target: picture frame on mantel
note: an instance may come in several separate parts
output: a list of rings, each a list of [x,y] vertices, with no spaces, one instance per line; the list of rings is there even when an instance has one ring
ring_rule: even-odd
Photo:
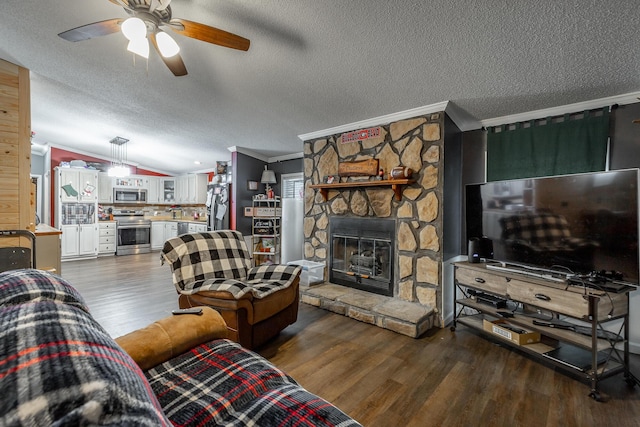
[[[247,190],[253,191],[257,191],[258,189],[258,182],[256,181],[248,180],[247,183]]]

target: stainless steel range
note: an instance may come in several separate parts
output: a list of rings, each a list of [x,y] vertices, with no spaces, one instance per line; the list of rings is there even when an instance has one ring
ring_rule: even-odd
[[[142,211],[124,210],[117,210],[112,213],[117,224],[116,228],[117,232],[117,238],[116,255],[126,255],[142,253],[147,253],[151,251],[150,239],[151,231],[151,221],[144,218],[144,214]]]

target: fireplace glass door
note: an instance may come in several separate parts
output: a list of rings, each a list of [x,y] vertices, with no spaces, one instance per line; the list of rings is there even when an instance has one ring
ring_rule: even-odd
[[[383,239],[361,238],[350,236],[334,234],[332,242],[332,271],[334,276],[343,277],[348,281],[350,286],[377,293],[388,294],[391,280],[391,241]]]
[[[329,265],[329,282],[387,296],[393,296],[394,286],[394,255],[396,222],[390,219],[370,218],[355,218],[335,216],[330,216],[329,240],[330,244]]]

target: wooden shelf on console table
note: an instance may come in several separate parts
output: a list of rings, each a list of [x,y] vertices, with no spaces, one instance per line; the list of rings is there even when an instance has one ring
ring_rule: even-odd
[[[348,182],[343,182],[327,184],[316,184],[310,185],[310,187],[319,190],[326,202],[328,191],[332,189],[347,189],[359,187],[374,187],[387,186],[392,188],[395,194],[396,200],[401,200],[402,192],[402,186],[416,182],[412,179],[395,179],[391,180],[364,181]]]

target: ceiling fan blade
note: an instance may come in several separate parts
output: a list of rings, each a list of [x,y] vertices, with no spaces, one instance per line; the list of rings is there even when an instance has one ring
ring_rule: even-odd
[[[158,54],[169,69],[175,76],[183,76],[188,74],[186,67],[179,53],[169,58],[165,58],[161,53],[158,46],[156,38],[156,33],[152,33],[148,36],[150,40]]]
[[[633,120],[633,123],[640,124],[640,119],[635,119],[637,120]]]
[[[130,10],[130,6],[127,0],[108,0],[112,3],[125,8]]]
[[[174,31],[180,34],[206,42],[234,49],[248,51],[250,44],[249,40],[240,36],[209,26],[195,22],[177,18],[171,20],[169,27]]]
[[[169,5],[171,1],[172,0],[159,0],[160,2],[160,6],[156,8],[159,10],[165,10]]]
[[[86,40],[96,37],[107,35],[120,31],[120,26],[123,21],[121,18],[115,18],[85,25],[59,33],[58,35],[65,40],[74,42]]]
[[[150,0],[149,11],[151,13],[152,13],[156,10],[165,10],[169,5],[171,1],[172,0]]]

